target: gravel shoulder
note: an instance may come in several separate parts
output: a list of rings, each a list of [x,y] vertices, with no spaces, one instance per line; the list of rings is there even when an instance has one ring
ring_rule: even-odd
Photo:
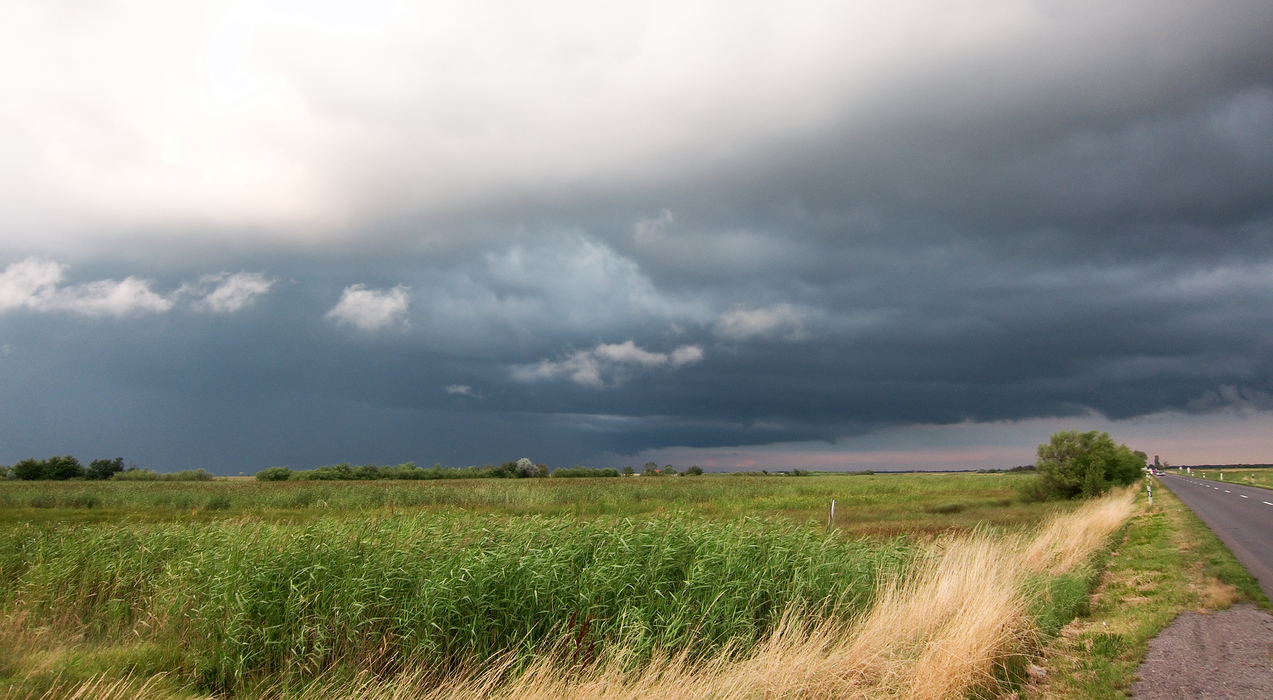
[[[1136,673],[1141,679],[1132,686],[1133,697],[1145,700],[1163,700],[1183,698],[1206,698],[1212,700],[1263,698],[1273,697],[1273,616],[1251,604],[1243,604],[1218,612],[1189,612],[1182,614],[1166,629],[1150,642],[1146,659]]]
[[[1267,610],[1273,609],[1259,585],[1212,531],[1167,489],[1155,489],[1154,504],[1144,503],[1120,540],[1116,537],[1106,563],[1093,562],[1106,572],[1090,599],[1090,612],[1065,625],[1045,646],[1036,662],[1040,670],[1018,695],[1027,700],[1113,700],[1130,696],[1148,698],[1273,698],[1273,692],[1264,689],[1269,667],[1268,649],[1273,637]],[[1153,663],[1145,664],[1152,648],[1164,647]]]

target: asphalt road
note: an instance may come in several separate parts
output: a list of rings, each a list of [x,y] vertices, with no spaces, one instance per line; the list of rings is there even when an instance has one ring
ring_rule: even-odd
[[[1258,579],[1261,587],[1268,597],[1273,600],[1273,490],[1258,488],[1214,480],[1172,475],[1168,474],[1157,478],[1195,513],[1224,543],[1249,572]]]

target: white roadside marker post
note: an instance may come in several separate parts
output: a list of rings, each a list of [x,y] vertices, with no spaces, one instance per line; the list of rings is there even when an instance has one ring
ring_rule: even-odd
[[[835,502],[834,498],[831,502],[830,510],[829,527],[834,527],[835,507]]]

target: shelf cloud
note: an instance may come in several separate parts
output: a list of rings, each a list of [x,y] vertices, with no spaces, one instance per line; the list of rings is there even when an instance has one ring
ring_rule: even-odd
[[[732,455],[721,464],[836,463],[838,452],[860,450],[892,465],[891,446],[937,434],[945,441],[899,452],[936,466],[978,454],[988,468],[1028,462],[1042,430],[1073,423],[1225,451],[1238,461],[1262,461],[1273,386],[1273,5],[1264,0],[1081,2],[908,0],[890,3],[796,2],[462,3],[141,2],[70,13],[59,3],[0,3],[0,359],[1,462],[78,450],[128,458],[156,468],[215,468],[225,473],[346,461],[481,464],[529,454],[538,462],[619,465],[634,454]],[[1181,426],[1135,432],[1144,421]]]

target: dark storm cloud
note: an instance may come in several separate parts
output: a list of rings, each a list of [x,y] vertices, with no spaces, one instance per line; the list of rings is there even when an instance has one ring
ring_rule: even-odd
[[[341,460],[465,464],[530,456],[557,465],[669,446],[712,447],[839,439],[895,426],[1014,420],[1099,413],[1117,419],[1170,411],[1267,410],[1273,387],[1273,117],[1273,10],[1265,3],[1226,2],[1209,8],[1187,4],[1023,3],[980,9],[966,36],[921,25],[944,41],[842,49],[829,38],[782,64],[792,80],[758,80],[690,62],[686,86],[659,71],[618,87],[591,73],[579,79],[624,107],[544,79],[544,101],[512,89],[523,73],[472,76],[454,85],[458,107],[432,102],[424,89],[395,102],[317,82],[314,65],[296,75],[296,89],[365,128],[314,149],[310,180],[280,166],[277,186],[222,193],[236,219],[194,218],[171,237],[145,215],[124,226],[104,214],[100,226],[126,243],[105,254],[96,238],[60,256],[28,241],[4,245],[27,276],[0,290],[1,461],[53,452],[118,452],[162,468],[203,466],[230,473],[283,463],[302,468]]]

